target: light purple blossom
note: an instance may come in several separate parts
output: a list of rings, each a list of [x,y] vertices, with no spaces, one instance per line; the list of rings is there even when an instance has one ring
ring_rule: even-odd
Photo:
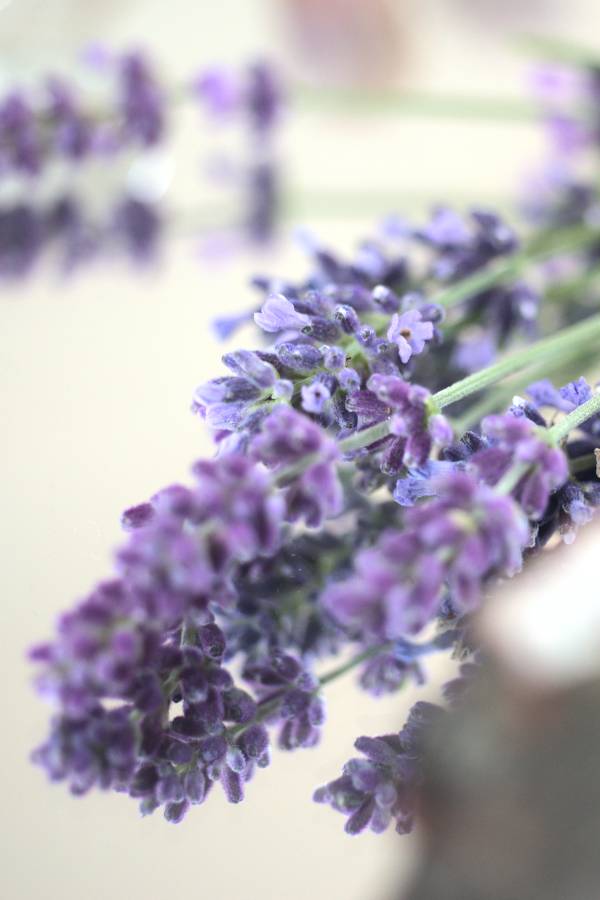
[[[420,312],[414,308],[400,314],[396,313],[392,317],[387,333],[388,340],[395,342],[398,346],[399,354],[402,363],[407,363],[412,356],[420,354],[424,349],[427,341],[431,340],[434,335],[434,327],[431,321],[424,321]]]
[[[426,464],[435,441],[445,445],[451,441],[452,431],[446,419],[438,414],[431,416],[427,406],[429,392],[421,386],[412,384],[399,377],[376,374],[369,379],[368,387],[374,397],[381,403],[389,407],[392,413],[390,427],[390,433],[398,438],[396,454],[407,467],[417,467]]]
[[[292,302],[281,294],[275,294],[268,297],[263,304],[260,312],[254,313],[254,321],[264,331],[272,333],[288,330],[299,330],[310,324],[310,318],[306,315],[297,312]]]
[[[303,385],[301,390],[302,402],[302,407],[306,412],[318,415],[322,414],[331,398],[331,393],[325,384],[317,380],[308,385]]]
[[[512,492],[528,516],[533,519],[540,519],[546,509],[551,493],[563,484],[569,475],[567,461],[563,452],[550,446],[539,436],[533,423],[524,416],[517,417],[510,414],[486,417],[482,424],[482,432],[489,445],[475,453],[470,461],[486,484],[495,485],[512,466],[522,464],[527,466],[526,472],[519,480]]]
[[[555,388],[551,381],[547,379],[541,380],[531,384],[527,389],[527,393],[538,407],[549,407],[564,412],[570,412],[592,397],[592,389],[584,378],[576,380],[560,388]]]
[[[523,550],[529,539],[529,530],[523,515],[512,499],[500,496],[465,473],[453,472],[438,479],[435,499],[406,511],[404,531],[387,531],[373,547],[363,550],[357,555],[354,574],[346,580],[330,585],[322,595],[321,602],[336,620],[364,637],[391,639],[417,633],[439,612],[445,585],[456,608],[464,612],[474,609],[480,601],[485,582],[493,575],[512,574],[520,568]]]
[[[263,422],[260,431],[251,441],[250,452],[252,457],[272,468],[275,474],[284,467],[306,459],[306,465],[300,473],[289,479],[284,492],[288,520],[293,521],[304,520],[309,527],[319,527],[325,518],[336,516],[341,512],[343,504],[343,493],[336,466],[339,456],[338,446],[322,428],[309,418],[287,406],[278,406]]]

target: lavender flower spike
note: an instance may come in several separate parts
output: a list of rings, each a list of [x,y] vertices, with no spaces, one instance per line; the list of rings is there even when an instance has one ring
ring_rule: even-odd
[[[537,435],[535,425],[526,417],[507,414],[490,416],[483,420],[482,431],[488,442],[488,446],[474,454],[471,461],[483,480],[492,485],[496,484],[512,465],[518,463],[527,464],[527,470],[515,487],[513,494],[531,519],[540,519],[546,509],[551,493],[566,482],[568,474],[567,459],[562,451],[549,446]]]
[[[352,758],[344,767],[342,776],[316,791],[314,797],[315,802],[326,803],[347,816],[345,831],[352,836],[369,828],[376,833],[384,832],[392,821],[398,833],[403,834],[411,831],[414,821],[415,791],[421,779],[420,762],[424,735],[429,727],[443,712],[441,708],[429,703],[419,702],[412,709],[406,724],[399,734],[376,737],[359,737],[354,745],[366,758]]]
[[[322,606],[339,622],[364,640],[382,640],[397,639],[417,632],[439,613],[445,588],[449,590],[452,607],[462,613],[473,610],[480,601],[486,581],[494,575],[512,574],[520,568],[523,549],[529,541],[529,527],[522,513],[511,498],[498,495],[465,472],[454,471],[441,477],[435,488],[437,495],[434,499],[406,511],[403,531],[390,530],[384,533],[374,546],[360,551],[356,558],[355,571],[348,579],[328,585],[321,598]]]

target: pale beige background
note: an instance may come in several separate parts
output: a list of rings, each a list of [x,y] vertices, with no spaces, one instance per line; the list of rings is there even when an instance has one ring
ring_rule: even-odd
[[[226,268],[200,268],[187,242],[179,240],[158,272],[135,278],[125,271],[97,271],[66,285],[42,276],[20,289],[3,288],[0,303],[0,360],[2,608],[3,644],[0,659],[4,709],[1,777],[0,894],[10,900],[108,900],[145,900],[208,896],[213,900],[304,900],[311,897],[351,900],[373,899],[414,856],[417,840],[344,836],[341,817],[310,802],[312,788],[337,773],[358,733],[379,733],[399,726],[411,697],[373,703],[347,684],[332,686],[329,724],[320,749],[279,756],[250,788],[246,804],[231,808],[217,794],[176,829],[157,816],[140,822],[131,800],[98,794],[75,801],[60,787],[51,787],[27,761],[28,751],[43,737],[48,711],[31,692],[23,648],[49,634],[54,617],[108,570],[110,549],[119,539],[118,512],[171,480],[184,477],[189,463],[208,448],[200,423],[187,412],[193,386],[219,372],[219,350],[207,327],[212,315],[245,307],[251,298],[245,282],[252,271],[302,272],[301,256],[286,243],[265,259],[242,257]],[[305,114],[290,125],[284,148],[295,184],[316,195],[321,188],[349,187],[389,191],[391,207],[440,194],[453,198],[501,195],[538,152],[539,142],[532,128],[350,120]],[[216,59],[242,59],[263,49],[283,59],[287,48],[273,12],[277,4],[257,0],[110,2],[0,0],[0,46],[3,72],[51,64],[92,36],[118,41],[142,40],[158,51],[170,73],[185,73],[193,63]],[[589,38],[600,17],[595,0],[502,5],[503,22],[496,22],[492,2],[424,0],[410,3],[413,31],[410,78],[414,84],[517,93],[521,66],[499,43],[512,15],[526,26],[547,15],[548,27]],[[320,218],[306,203],[302,219],[332,241],[349,245],[372,225],[376,216]],[[194,116],[183,120],[174,193],[184,203],[195,190]]]

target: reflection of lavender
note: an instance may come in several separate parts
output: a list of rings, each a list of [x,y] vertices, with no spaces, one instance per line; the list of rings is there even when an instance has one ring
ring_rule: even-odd
[[[41,178],[58,161],[79,167],[88,160],[110,161],[123,152],[138,154],[167,142],[174,104],[185,98],[201,103],[214,116],[221,117],[226,109],[244,127],[246,161],[240,184],[240,206],[244,207],[237,224],[252,241],[265,241],[274,233],[279,207],[279,176],[274,164],[272,141],[281,110],[280,86],[268,66],[259,63],[242,73],[208,70],[176,96],[159,80],[149,59],[139,51],[120,56],[105,54],[96,74],[109,87],[104,105],[91,105],[73,81],[51,76],[37,89],[13,91],[0,101],[0,177]],[[73,200],[55,199],[53,209],[34,207],[29,199],[0,210],[0,275],[20,278],[29,272],[42,249],[61,240],[67,267],[120,240],[132,258],[147,259],[155,252],[164,212],[157,204],[150,206],[138,195],[121,203],[116,200],[113,221],[90,221],[90,214]]]
[[[233,119],[242,121],[246,127],[248,160],[243,169],[241,177],[246,188],[247,208],[244,224],[251,237],[260,242],[268,240],[273,234],[280,202],[280,177],[275,158],[274,140],[282,109],[282,94],[281,87],[271,68],[264,63],[256,63],[240,74],[223,68],[214,68],[203,73],[194,80],[193,87],[199,102],[216,123],[222,124]]]
[[[533,71],[532,85],[543,112],[546,136],[546,158],[544,166],[534,175],[524,202],[525,212],[538,223],[545,222],[558,225],[569,224],[597,214],[597,193],[587,174],[591,160],[597,163],[600,146],[600,69],[593,65],[579,65],[558,60],[538,66]]]
[[[0,277],[7,279],[20,279],[30,275],[43,255],[55,257],[62,272],[69,273],[93,259],[124,257],[139,263],[151,262],[157,258],[163,225],[155,206],[130,197],[124,197],[101,217],[88,218],[84,207],[73,197],[65,195],[43,208],[24,203],[8,207],[0,212]]]
[[[60,157],[74,163],[95,156],[110,156],[127,149],[153,146],[163,139],[165,133],[166,95],[156,78],[149,63],[141,53],[131,53],[114,59],[105,74],[115,82],[113,102],[102,110],[88,109],[76,85],[52,76],[38,91],[14,91],[0,103],[0,171],[4,174],[11,172],[23,173],[29,176],[38,176]]]

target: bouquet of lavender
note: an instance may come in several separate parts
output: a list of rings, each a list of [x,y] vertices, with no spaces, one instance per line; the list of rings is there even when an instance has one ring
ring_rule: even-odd
[[[161,807],[168,822],[178,822],[219,783],[232,803],[242,801],[246,784],[269,761],[272,742],[285,751],[316,745],[324,720],[324,697],[328,683],[356,670],[361,688],[377,696],[424,682],[428,654],[452,653],[463,661],[460,677],[446,688],[449,702],[461,691],[480,658],[471,620],[493,584],[516,574],[529,556],[560,539],[569,542],[600,503],[597,463],[600,441],[600,396],[581,373],[599,360],[600,315],[593,307],[593,285],[581,286],[600,248],[600,230],[589,216],[558,223],[549,216],[526,242],[492,211],[475,210],[465,217],[441,206],[422,227],[390,221],[382,237],[364,243],[350,262],[312,241],[312,267],[307,280],[255,279],[261,300],[247,315],[272,342],[224,354],[225,373],[197,388],[192,407],[214,433],[217,456],[194,464],[190,484],[173,484],[122,514],[127,537],[115,556],[115,573],[60,619],[55,640],[33,648],[40,689],[57,708],[46,740],[33,756],[53,780],[65,780],[76,795],[97,787],[125,792],[139,800],[144,815]],[[424,735],[442,708],[418,701],[397,734],[357,738],[358,756],[314,796],[346,815],[346,831],[411,829]]]
[[[519,571],[523,556],[544,545],[555,532],[569,538],[600,500],[594,453],[600,428],[600,399],[582,378],[559,390],[539,379],[509,410],[479,419],[471,396],[514,375],[545,367],[549,371],[598,347],[600,316],[594,316],[505,356],[484,369],[445,384],[467,355],[466,322],[489,320],[484,334],[492,345],[506,341],[520,328],[532,328],[533,293],[524,284],[505,279],[511,267],[488,264],[491,257],[504,256],[517,267],[515,235],[493,214],[476,213],[470,222],[441,210],[427,226],[409,236],[427,248],[431,265],[419,278],[405,255],[386,256],[371,243],[350,265],[315,247],[316,269],[304,285],[264,284],[265,298],[254,321],[277,338],[270,348],[229,352],[223,360],[231,372],[197,388],[193,406],[216,432],[218,457],[196,463],[191,486],[173,485],[124,513],[123,524],[132,534],[116,556],[117,573],[60,620],[57,639],[32,651],[42,668],[39,685],[60,707],[48,740],[35,754],[53,779],[66,778],[76,794],[98,785],[130,792],[148,812],[163,804],[167,819],[177,821],[220,780],[231,801],[242,799],[245,781],[269,760],[270,729],[285,750],[315,744],[324,719],[322,694],[327,682],[358,666],[362,687],[376,694],[399,689],[408,679],[422,680],[422,658],[428,653],[460,647],[463,654],[475,654],[469,631],[470,618],[492,581]],[[412,791],[418,778],[418,745],[433,709],[418,703],[400,735],[357,740],[365,759],[350,761],[343,776],[316,794],[348,814],[347,830],[382,829],[393,819],[400,831],[410,828]],[[431,296],[434,270],[463,265],[476,273]],[[476,430],[455,429],[443,411],[459,405]],[[312,669],[326,656],[342,656],[345,662],[318,678]],[[578,242],[598,241],[598,234],[577,231]]]

